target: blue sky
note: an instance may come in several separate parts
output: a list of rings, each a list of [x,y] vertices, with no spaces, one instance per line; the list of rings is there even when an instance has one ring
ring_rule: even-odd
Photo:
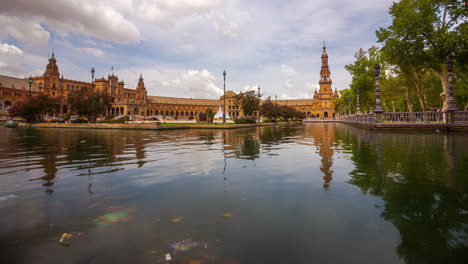
[[[61,73],[68,79],[90,80],[90,68],[95,67],[97,77],[108,75],[112,65],[117,76],[126,82],[126,88],[135,88],[141,72],[150,95],[202,98],[217,98],[221,95],[223,86],[222,71],[227,71],[226,89],[238,92],[261,86],[263,95],[285,99],[302,98],[311,98],[318,85],[322,44],[326,40],[333,85],[340,90],[347,88],[352,78],[343,67],[354,62],[354,52],[360,48],[367,48],[376,43],[375,32],[378,28],[388,26],[391,22],[388,10],[392,0],[267,1],[214,0],[50,0],[0,0],[0,74],[21,77],[32,75],[41,75],[45,69],[48,54],[54,49]]]

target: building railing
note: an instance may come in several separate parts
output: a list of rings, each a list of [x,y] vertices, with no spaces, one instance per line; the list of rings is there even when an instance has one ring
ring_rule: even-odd
[[[468,124],[468,111],[455,111],[454,114],[454,123],[457,124]]]
[[[446,123],[445,118],[445,112],[386,112],[382,114],[382,123],[401,124],[412,124],[419,123],[423,124],[436,123]]]
[[[343,116],[338,119],[343,122],[362,123],[369,123],[392,124],[446,124],[450,123],[459,124],[468,124],[468,111],[454,111],[453,113],[449,112],[385,112],[380,115],[379,121],[376,113],[370,113],[364,114]]]

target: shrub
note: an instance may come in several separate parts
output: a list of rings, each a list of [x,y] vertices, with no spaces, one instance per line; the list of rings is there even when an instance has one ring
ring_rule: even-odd
[[[236,124],[251,124],[256,123],[256,119],[253,117],[238,117],[240,118],[235,118],[234,121]]]
[[[77,120],[72,120],[69,122],[74,123],[88,123],[88,121],[84,119],[75,119]]]

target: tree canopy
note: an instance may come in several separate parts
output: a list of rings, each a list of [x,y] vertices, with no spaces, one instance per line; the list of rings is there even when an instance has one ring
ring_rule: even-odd
[[[105,115],[107,110],[111,107],[112,99],[110,96],[104,93],[94,92],[90,89],[83,89],[76,91],[72,92],[68,97],[67,102],[71,106],[71,110],[75,112],[79,115],[87,118],[89,122],[96,122],[97,117],[101,115]]]
[[[48,114],[52,115],[53,113],[58,111],[59,107],[59,103],[56,98],[52,98],[46,95],[41,95],[34,97],[30,98],[26,101],[22,102],[18,102],[9,108],[9,115],[13,117],[17,117],[18,116],[24,119],[29,123],[39,122],[43,120],[44,115]]]

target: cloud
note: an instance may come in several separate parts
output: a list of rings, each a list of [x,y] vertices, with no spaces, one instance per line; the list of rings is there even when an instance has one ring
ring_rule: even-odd
[[[38,24],[45,23],[57,32],[65,34],[70,32],[75,33],[80,33],[86,36],[90,36],[107,41],[127,44],[140,42],[140,34],[135,24],[128,19],[124,17],[122,13],[118,11],[113,7],[112,2],[88,0],[75,1],[61,0],[56,0],[52,4],[50,0],[37,0],[33,1],[27,0],[4,1],[0,8],[0,13],[12,20],[18,19],[23,20],[31,18]]]
[[[47,46],[50,37],[50,33],[44,29],[41,25],[37,23],[32,19],[25,18],[21,19],[17,17],[13,17],[2,15],[0,13],[0,24],[2,25],[2,29],[0,29],[0,40],[5,40],[10,36],[15,39],[20,43],[25,44],[24,49],[32,49],[38,47],[43,47]]]
[[[290,66],[283,64],[281,65],[280,66],[280,71],[285,74],[289,77],[292,78],[290,77],[295,77],[297,74],[296,70]]]
[[[164,81],[160,84],[167,88],[174,89],[178,89],[183,90],[184,97],[201,98],[209,98],[216,99],[220,97],[223,93],[222,89],[216,86],[214,82],[217,79],[208,70],[204,69],[202,71],[190,70],[184,74],[179,78],[177,78],[171,81]]]
[[[104,52],[101,50],[94,48],[86,47],[82,47],[84,48],[80,48],[80,50],[84,51],[98,57],[100,57],[104,55]]]
[[[144,0],[139,3],[137,14],[139,17],[149,22],[156,23],[166,23],[173,24],[179,22],[185,18],[198,16],[202,16],[210,12],[214,8],[221,6],[222,1],[218,0],[161,0],[157,1],[149,0]]]
[[[0,75],[8,75],[17,76],[22,73],[23,67],[21,63],[24,57],[24,52],[19,48],[13,45],[11,45],[4,43],[0,43]]]

